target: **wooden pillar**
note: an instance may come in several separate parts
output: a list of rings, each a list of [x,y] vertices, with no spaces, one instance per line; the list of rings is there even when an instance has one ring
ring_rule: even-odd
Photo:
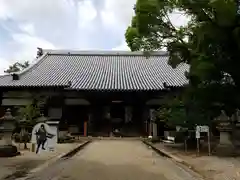
[[[157,128],[157,125],[154,121],[152,124],[152,134],[154,135],[152,135],[155,139],[158,135]]]
[[[152,136],[152,123],[153,122],[149,121],[148,126],[149,124],[148,129],[149,127],[148,131],[148,135],[151,136]]]
[[[148,121],[145,121],[145,132],[148,136]]]
[[[84,121],[84,135],[86,138],[87,134],[87,121]]]
[[[154,113],[156,113],[154,109],[150,109],[150,129],[151,137],[152,135],[155,139],[156,138],[158,134],[157,130],[158,132],[156,121],[156,114]]]

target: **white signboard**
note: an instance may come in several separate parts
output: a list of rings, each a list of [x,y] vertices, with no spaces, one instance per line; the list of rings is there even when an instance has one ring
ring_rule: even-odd
[[[196,131],[201,132],[209,132],[209,127],[207,126],[197,126],[196,129]]]
[[[41,127],[43,125],[45,129],[50,136],[47,136],[47,139],[44,145],[44,148],[49,151],[53,151],[54,148],[57,143],[57,135],[49,125],[45,123],[39,123],[35,125],[32,131],[31,143],[32,143],[36,144],[36,148],[37,148],[37,138],[36,134],[37,132]],[[41,152],[42,148],[41,146],[39,149],[39,152]]]
[[[200,133],[203,132],[207,132],[208,136],[208,147],[209,157],[211,155],[211,151],[210,140],[210,134],[209,127],[207,126],[196,126],[196,135],[197,143],[198,155],[199,153],[199,145]]]
[[[196,138],[199,139],[200,137],[200,132],[198,131],[196,131]]]

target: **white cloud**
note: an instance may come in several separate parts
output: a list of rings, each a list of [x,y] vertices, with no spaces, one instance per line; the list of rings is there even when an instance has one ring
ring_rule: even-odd
[[[7,9],[6,5],[4,1],[0,1],[0,19],[6,19],[8,15],[8,10],[7,12],[8,7]]]
[[[125,41],[125,36],[124,36],[127,26],[129,25],[134,14],[134,10],[133,9],[134,5],[136,2],[136,0],[105,0],[104,8],[102,9],[100,13],[103,24],[108,28],[115,32],[116,36],[120,39],[120,44],[113,48],[111,49],[113,50],[117,50],[121,51],[121,50],[125,51],[129,51],[130,50],[127,45]]]
[[[6,70],[9,66],[10,64],[11,66],[11,63],[5,59],[0,57],[0,65],[1,63],[0,68],[0,75],[3,75],[4,74],[4,70]]]
[[[116,19],[120,21],[120,23],[129,23],[131,19],[131,18],[134,14],[133,8],[135,3],[136,3],[136,0],[125,0],[121,1],[111,0],[105,0],[105,5],[103,11],[113,14]],[[117,21],[116,23],[118,23]]]
[[[64,47],[63,45],[69,46],[70,42],[74,42],[73,39],[76,38],[75,34],[78,30],[77,29],[77,9],[74,3],[75,0],[21,0],[0,0],[0,28],[4,28],[8,32],[7,36],[12,38],[5,42],[1,41],[1,44],[5,43],[5,52],[8,51],[8,55],[4,58],[12,62],[12,59],[17,60],[32,60],[36,55],[37,47],[45,48],[49,48]],[[8,24],[9,21],[12,24]],[[0,40],[2,38],[0,34]]]
[[[114,13],[114,12],[106,10],[107,11],[102,11],[101,13],[101,17],[104,24],[108,26],[111,26],[116,24],[117,22],[116,21],[117,19],[115,14]]]
[[[112,50],[121,51],[130,51],[130,48],[128,47],[126,42],[124,40],[120,45],[112,49]]]
[[[79,25],[80,27],[84,27],[88,25],[88,24],[92,22],[91,21],[95,19],[97,15],[97,11],[93,5],[92,1],[90,0],[86,0],[78,2],[78,13]]]
[[[17,45],[20,46],[20,47],[16,53],[15,51],[15,59],[26,61],[27,60],[32,60],[36,55],[37,46],[38,47],[49,49],[55,49],[56,47],[51,43],[39,37],[34,36],[21,33],[23,34],[13,34],[12,37],[13,39],[13,43],[19,44]],[[19,59],[20,58],[22,59]]]
[[[105,0],[105,3],[104,8],[101,12],[101,16],[103,23],[111,28],[120,29],[120,30],[124,29],[130,24],[132,17],[134,14],[133,8],[135,3],[136,3],[136,0]]]
[[[42,16],[44,16],[55,20],[59,18],[59,21],[63,20],[61,18],[63,14],[68,13],[72,10],[68,9],[74,4],[70,2],[73,0],[37,0],[39,1],[33,0],[35,1],[29,0],[20,0],[22,1],[16,0],[0,0],[0,6],[4,10],[2,14],[2,17],[6,16],[13,19],[20,20],[32,20],[37,21],[35,20],[43,21]]]
[[[6,17],[20,26],[28,25],[28,27],[24,27],[26,33],[32,33],[33,28],[34,30],[35,36],[39,36],[55,44],[56,43],[63,45],[69,46],[73,43],[76,38],[78,32],[78,14],[77,1],[75,0],[20,0],[22,1],[16,0],[0,0],[0,8],[3,4],[4,10],[0,18]]]
[[[19,27],[22,31],[31,35],[34,35],[35,33],[35,28],[33,24],[29,23],[24,23],[26,24],[21,24]]]

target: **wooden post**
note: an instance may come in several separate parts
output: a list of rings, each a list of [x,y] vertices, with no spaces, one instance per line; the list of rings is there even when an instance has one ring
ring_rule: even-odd
[[[211,133],[210,135],[210,129],[208,132],[208,155],[211,156],[211,141],[210,137]]]
[[[33,144],[32,142],[32,147],[31,148],[32,152],[35,152],[36,148],[34,147],[36,147],[34,142]]]
[[[86,138],[87,134],[87,121],[84,121],[84,135]]]
[[[200,140],[199,139],[201,138],[197,138],[197,156],[201,155],[200,154]]]

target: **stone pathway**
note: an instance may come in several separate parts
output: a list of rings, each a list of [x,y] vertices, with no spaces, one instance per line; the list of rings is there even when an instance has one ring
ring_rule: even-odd
[[[44,173],[40,172],[36,173],[30,180],[50,179],[67,180],[120,180],[171,180],[196,180],[200,178],[189,170],[179,167],[170,159],[160,156],[150,149],[140,141],[110,140],[99,140],[91,143],[81,151],[71,158],[58,163],[43,171]]]
[[[20,150],[22,155],[18,156],[9,158],[0,158],[0,180],[7,180],[16,179],[17,177],[21,177],[25,175],[31,170],[40,166],[44,164],[45,163],[49,162],[70,151],[80,145],[79,143],[75,143],[71,144],[59,144],[55,147],[55,151],[53,152],[42,151],[41,153],[37,154],[35,152],[31,152],[28,150],[24,150],[23,152],[22,147]],[[27,146],[30,147],[30,145]]]
[[[196,156],[196,154],[192,152],[190,153],[185,153],[182,151],[170,148],[168,145],[164,145],[163,143],[158,143],[153,145],[160,150],[163,150],[168,153],[179,159],[183,160],[185,164],[190,166],[205,177],[205,179],[214,180],[240,180],[240,158],[233,158],[229,157],[229,158],[225,157],[207,156]]]

